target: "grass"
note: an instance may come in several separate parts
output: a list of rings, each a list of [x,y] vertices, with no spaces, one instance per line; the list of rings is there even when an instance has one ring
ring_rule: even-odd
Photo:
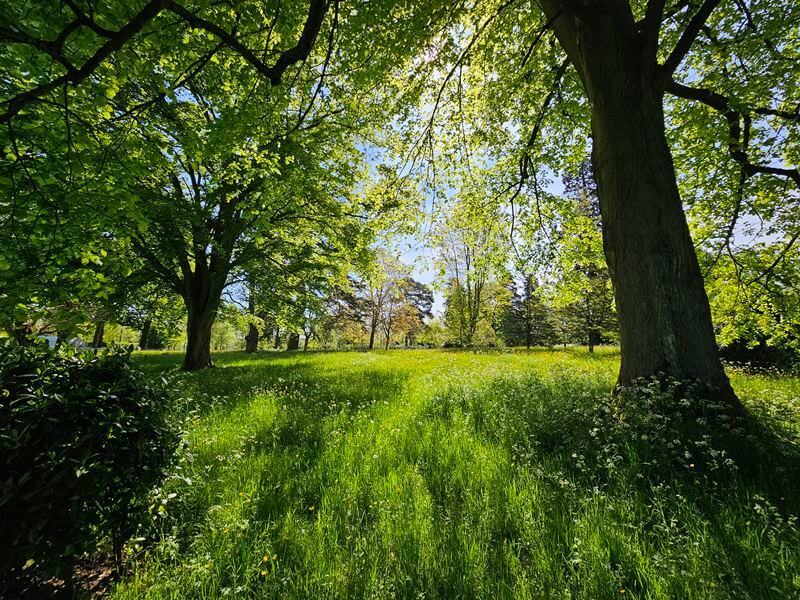
[[[153,496],[152,519],[130,551],[131,572],[112,589],[112,598],[795,598],[800,597],[800,539],[792,475],[779,460],[759,471],[758,477],[745,476],[707,440],[670,439],[677,435],[671,420],[636,419],[636,404],[623,416],[608,400],[619,360],[614,352],[567,351],[497,352],[398,351],[366,353],[277,353],[255,356],[233,353],[216,356],[220,368],[180,377],[188,418],[186,445],[170,479]],[[735,390],[790,451],[800,446],[800,383],[799,379],[733,372]],[[177,355],[149,354],[140,358],[144,367],[156,372],[179,364]]]

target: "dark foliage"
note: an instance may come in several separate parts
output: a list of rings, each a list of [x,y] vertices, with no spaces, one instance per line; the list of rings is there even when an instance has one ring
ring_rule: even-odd
[[[160,480],[178,444],[178,430],[169,420],[170,400],[164,386],[152,384],[131,362],[130,352],[118,349],[100,353],[79,353],[66,347],[54,351],[44,346],[22,347],[0,346],[0,520],[0,536],[4,547],[0,555],[0,596],[39,580],[58,575],[69,588],[75,561],[83,555],[109,545],[118,561],[125,541],[133,532],[150,488]]]
[[[720,355],[722,359],[729,363],[743,365],[753,369],[761,370],[766,369],[776,369],[780,371],[796,371],[800,365],[800,354],[791,347],[783,347],[769,346],[763,340],[753,347],[748,340],[741,339],[720,348]]]

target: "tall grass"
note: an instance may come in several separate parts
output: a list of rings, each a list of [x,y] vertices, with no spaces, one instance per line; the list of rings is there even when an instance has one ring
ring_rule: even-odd
[[[232,353],[220,357],[218,369],[183,376],[188,432],[178,468],[153,498],[151,519],[129,551],[132,570],[111,592],[117,598],[800,598],[800,538],[793,478],[778,459],[761,477],[747,477],[707,440],[681,438],[678,416],[646,417],[658,405],[659,391],[640,399],[610,402],[618,358],[612,351],[595,355],[573,350],[501,353],[426,351],[248,355]],[[800,384],[797,379],[750,376],[736,372],[732,380],[743,399],[790,450],[800,443]],[[154,371],[178,364],[175,355],[148,355],[142,363]]]

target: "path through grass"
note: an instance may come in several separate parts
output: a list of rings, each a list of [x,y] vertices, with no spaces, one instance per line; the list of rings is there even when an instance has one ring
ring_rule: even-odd
[[[573,350],[484,354],[434,351],[244,355],[237,353],[217,356],[218,369],[183,376],[191,418],[185,451],[173,475],[153,501],[157,534],[143,541],[134,571],[112,591],[115,598],[780,598],[800,597],[800,537],[790,488],[776,472],[769,493],[730,474],[711,477],[692,471],[655,477],[647,439],[623,446],[609,442],[592,419],[613,385],[618,359],[612,351],[593,355]],[[800,437],[800,381],[736,375],[733,382],[741,395],[791,447]],[[153,354],[140,359],[149,370],[175,366],[179,357]]]

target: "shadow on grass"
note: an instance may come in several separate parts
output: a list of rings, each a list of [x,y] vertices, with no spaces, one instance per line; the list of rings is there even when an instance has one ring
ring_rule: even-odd
[[[182,501],[170,508],[171,518],[179,528],[197,522],[197,515],[206,513],[225,491],[223,480],[239,481],[236,469],[254,459],[260,466],[256,498],[251,510],[251,518],[261,521],[277,521],[293,512],[309,519],[315,517],[309,507],[319,507],[324,491],[320,478],[314,475],[332,432],[349,430],[356,420],[368,420],[374,411],[401,396],[409,376],[407,372],[385,368],[351,366],[344,368],[321,364],[296,353],[261,354],[256,357],[242,353],[226,355],[217,368],[184,375],[185,392],[191,395],[190,409],[194,416],[223,421],[236,413],[247,415],[251,403],[262,395],[275,403],[275,416],[263,425],[257,425],[246,432],[232,432],[230,436],[238,436],[232,449],[223,453],[213,444],[189,449],[199,480],[206,480],[206,488],[192,486],[178,494]],[[153,368],[170,368],[174,361],[170,358],[158,360]],[[214,436],[219,433],[211,428],[207,435]]]
[[[565,557],[564,582],[588,567],[583,563],[568,564],[573,539],[596,537],[595,556],[606,556],[607,565],[583,573],[577,581],[612,568],[619,570],[617,581],[624,582],[623,588],[647,597],[649,575],[641,576],[643,562],[653,559],[676,561],[685,560],[669,546],[678,548],[692,538],[702,551],[690,560],[706,561],[702,554],[720,555],[709,575],[731,590],[742,589],[753,598],[789,597],[797,584],[794,574],[800,561],[800,538],[795,525],[800,512],[800,447],[773,434],[779,424],[763,422],[745,427],[728,423],[711,409],[699,417],[694,407],[675,401],[669,390],[645,386],[612,400],[609,388],[587,379],[562,374],[549,379],[533,376],[497,379],[479,388],[456,386],[430,400],[425,417],[443,422],[445,429],[466,425],[467,431],[488,444],[504,447],[515,465],[541,484],[538,503],[552,507],[545,520],[537,524],[538,531],[551,531],[541,539],[562,541],[547,552]],[[526,561],[525,533],[518,528],[518,519],[500,518],[495,529],[517,549],[517,560]],[[462,509],[452,502],[452,482],[427,481],[433,496],[457,512]],[[685,566],[667,577],[679,587]],[[506,506],[508,501],[497,497],[492,505]],[[675,586],[671,594],[688,593]],[[640,538],[640,547],[626,542]]]

